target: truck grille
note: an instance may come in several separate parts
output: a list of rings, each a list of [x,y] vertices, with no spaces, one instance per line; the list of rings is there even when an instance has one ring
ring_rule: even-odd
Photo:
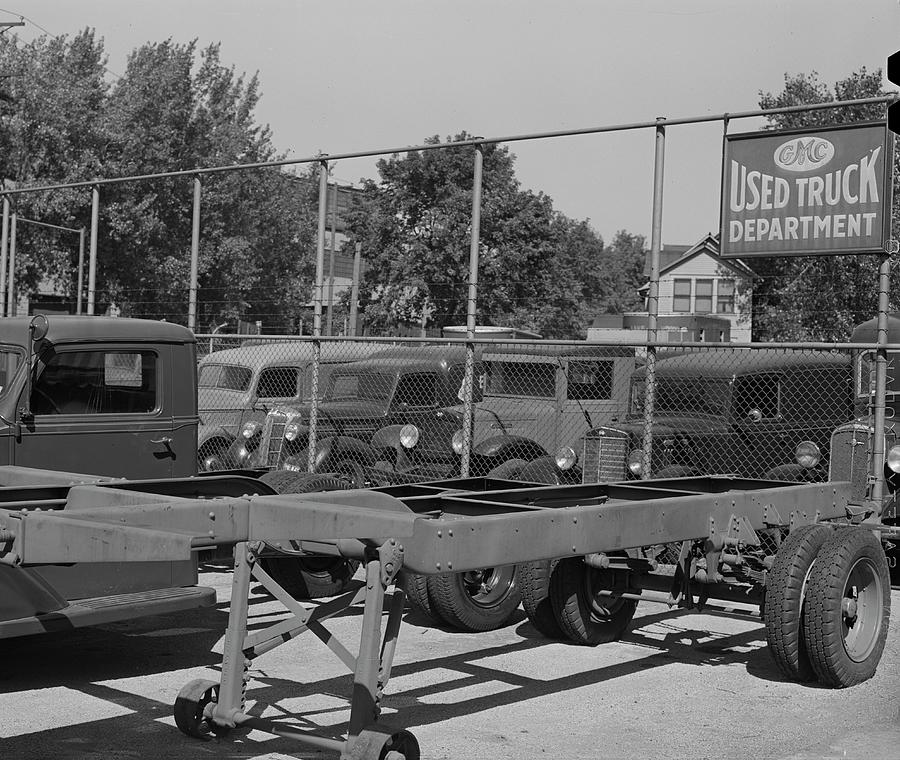
[[[629,436],[625,432],[601,428],[585,437],[583,453],[583,482],[588,483],[603,482],[623,480],[625,476],[625,466]]]
[[[858,423],[838,430],[831,436],[829,466],[829,480],[850,481],[854,484],[852,491],[855,496],[863,496],[866,490],[869,467],[869,459],[872,448],[872,429],[867,425]]]
[[[294,415],[286,411],[276,409],[271,411],[266,415],[260,443],[260,449],[263,453],[262,466],[269,468],[277,468],[281,466],[285,427]]]

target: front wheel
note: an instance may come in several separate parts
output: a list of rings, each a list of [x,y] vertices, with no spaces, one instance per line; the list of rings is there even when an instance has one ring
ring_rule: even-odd
[[[465,572],[434,575],[427,578],[428,597],[434,613],[451,626],[464,631],[484,631],[497,629],[505,625],[520,603],[521,597],[517,583],[517,568],[514,564],[508,566],[484,568]]]
[[[341,593],[349,583],[360,563],[341,557],[305,555],[301,556],[274,555],[261,557],[259,563],[268,574],[295,599],[309,599],[331,596]],[[348,483],[331,476],[280,470],[266,473],[260,478],[280,494],[307,493],[318,491],[348,490]]]
[[[839,530],[823,545],[809,576],[804,615],[805,639],[810,661],[819,681],[826,685],[841,688],[861,683],[874,675],[883,652],[888,630],[890,611],[890,582],[887,561],[879,539],[863,526]]]

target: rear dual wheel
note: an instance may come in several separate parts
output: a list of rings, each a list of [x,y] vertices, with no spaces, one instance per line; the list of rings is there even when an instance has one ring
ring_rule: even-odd
[[[890,603],[890,584],[886,559],[879,540],[870,530],[862,527],[840,528],[817,524],[802,527],[792,532],[780,547],[767,579],[764,618],[769,646],[778,667],[788,678],[798,681],[817,681],[833,687],[847,687],[869,679],[875,672],[883,651],[888,627]]]

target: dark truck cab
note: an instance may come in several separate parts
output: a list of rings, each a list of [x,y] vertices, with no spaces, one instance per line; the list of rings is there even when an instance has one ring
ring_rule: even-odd
[[[68,511],[68,490],[81,484],[107,484],[123,477],[138,483],[161,483],[185,496],[202,497],[249,491],[248,484],[238,487],[234,478],[200,479],[189,477],[196,473],[198,428],[195,342],[192,332],[178,325],[137,319],[38,315],[32,318],[0,318],[0,501],[7,509]],[[0,638],[89,625],[214,604],[214,590],[198,587],[197,558],[184,561],[109,562],[31,567],[0,566]],[[269,493],[262,484],[252,490]],[[0,541],[0,553],[10,549]]]
[[[0,465],[5,464],[138,479],[193,475],[196,470],[197,427],[195,342],[192,332],[183,327],[168,323],[119,318],[38,316],[33,319],[18,317],[0,320]],[[25,371],[30,356],[31,374]]]
[[[690,351],[661,358],[656,362],[656,385],[649,478],[683,477],[692,475],[734,473],[745,477],[812,482],[827,480],[828,442],[836,425],[852,416],[853,400],[851,362],[846,354],[821,351],[796,352],[765,348],[726,356],[716,352]],[[623,422],[593,429],[585,437],[580,458],[585,482],[647,477],[642,449],[644,425],[643,414],[647,372],[642,367],[633,374],[631,410]]]

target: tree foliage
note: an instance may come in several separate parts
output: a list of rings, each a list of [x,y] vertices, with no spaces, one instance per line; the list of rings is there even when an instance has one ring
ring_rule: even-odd
[[[759,277],[754,283],[754,340],[847,340],[854,325],[870,318],[876,313],[879,257],[870,255],[834,255],[836,256],[764,258],[753,261],[753,269]],[[778,94],[760,93],[760,108],[769,109],[884,96],[881,71],[862,68],[830,87],[821,82],[816,72],[786,76],[784,90]],[[805,127],[827,127],[844,124],[884,120],[884,104],[873,104],[831,109],[773,114],[768,117],[768,129],[793,129]],[[892,224],[895,237],[899,229],[896,212]],[[895,162],[894,172],[896,178],[898,166]]]
[[[257,124],[253,115],[261,94],[258,78],[238,74],[221,62],[217,44],[198,52],[195,43],[150,42],[130,54],[124,75],[111,84],[106,81],[104,48],[89,29],[73,37],[42,37],[24,46],[14,37],[0,38],[0,67],[19,73],[8,82],[14,101],[1,107],[0,151],[4,181],[23,187],[271,161],[278,158],[269,128]],[[292,328],[309,296],[315,229],[315,185],[306,174],[299,176],[276,169],[202,175],[202,195],[198,325],[203,327],[238,318],[265,321],[269,328]],[[124,313],[185,321],[187,311],[194,178],[190,176],[100,185],[98,300],[115,301]],[[24,263],[15,276],[21,288],[32,288],[49,274],[71,290],[76,283],[77,248],[72,239],[24,224],[17,239]],[[90,227],[90,189],[78,189],[17,196],[17,211],[21,216],[71,228]]]
[[[413,151],[378,161],[380,182],[368,181],[352,220],[354,235],[366,253],[367,270],[362,295],[366,302],[364,317],[370,330],[390,330],[402,325],[427,325],[434,327],[465,324],[467,315],[475,146],[463,146],[445,149]],[[605,250],[602,240],[586,221],[574,221],[554,209],[551,197],[522,188],[514,172],[515,157],[507,147],[489,144],[483,146],[482,196],[478,242],[477,323],[530,329],[549,337],[582,337],[592,315],[606,311],[623,295],[620,288],[633,286],[633,266],[621,262],[629,252]],[[445,141],[460,142],[472,139],[465,131]],[[424,144],[440,144],[439,136],[431,136]]]

